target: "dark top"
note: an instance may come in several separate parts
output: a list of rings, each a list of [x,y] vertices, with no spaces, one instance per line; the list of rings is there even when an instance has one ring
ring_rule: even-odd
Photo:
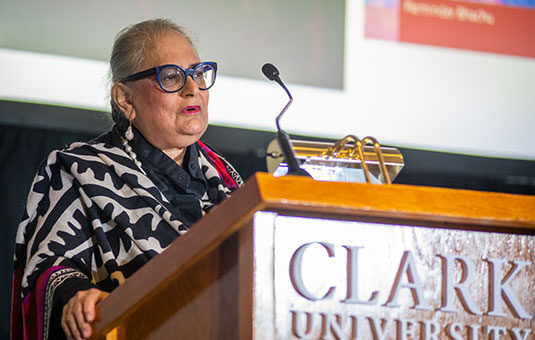
[[[136,154],[138,159],[147,175],[170,202],[175,209],[174,214],[185,224],[189,227],[202,217],[202,212],[199,203],[200,199],[208,189],[206,180],[197,162],[199,151],[196,144],[187,147],[185,156],[183,162],[183,166],[180,166],[163,152],[159,149],[155,148],[134,128],[134,136],[133,140],[129,142]]]

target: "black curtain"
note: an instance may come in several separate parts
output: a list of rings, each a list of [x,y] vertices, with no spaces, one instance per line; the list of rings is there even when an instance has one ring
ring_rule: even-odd
[[[87,140],[94,136],[88,134],[50,131],[37,129],[0,125],[0,201],[2,205],[0,209],[0,221],[2,221],[2,236],[0,240],[0,309],[0,338],[9,339],[9,324],[11,300],[11,286],[15,237],[17,226],[21,219],[27,195],[38,167],[49,152],[74,141]]]

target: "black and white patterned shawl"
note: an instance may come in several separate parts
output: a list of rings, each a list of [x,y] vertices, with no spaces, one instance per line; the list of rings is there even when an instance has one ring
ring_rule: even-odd
[[[41,166],[33,182],[22,221],[19,226],[16,242],[12,321],[12,332],[17,333],[22,324],[27,328],[30,322],[38,323],[30,327],[46,338],[51,299],[57,286],[70,277],[84,277],[101,289],[110,292],[150,259],[165,250],[174,239],[188,231],[188,227],[173,215],[171,206],[167,199],[146,175],[140,170],[118,142],[118,135],[114,132],[110,132],[88,143],[74,143],[62,150],[52,152]],[[235,171],[228,171],[221,177],[222,168],[213,166],[214,154],[203,145],[199,149],[198,163],[210,186],[227,195],[231,192],[222,177],[230,177],[241,186],[242,182]],[[205,193],[199,203],[204,212],[213,205]],[[27,309],[42,310],[34,321],[34,316],[26,315]],[[218,159],[219,164],[233,170],[226,161]]]

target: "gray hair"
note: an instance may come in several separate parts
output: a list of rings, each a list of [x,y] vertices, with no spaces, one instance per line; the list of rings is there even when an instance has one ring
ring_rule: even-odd
[[[127,76],[135,72],[141,67],[148,52],[155,41],[162,33],[169,32],[175,32],[187,39],[193,45],[191,38],[186,33],[184,28],[167,19],[157,18],[138,23],[125,28],[118,33],[113,46],[110,61],[110,70],[112,86]],[[129,122],[111,95],[111,112],[113,120],[118,126],[121,132],[125,130]]]

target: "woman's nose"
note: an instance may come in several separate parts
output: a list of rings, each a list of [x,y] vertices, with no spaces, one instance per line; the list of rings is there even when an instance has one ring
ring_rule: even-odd
[[[199,87],[197,83],[195,82],[191,76],[187,76],[186,79],[184,86],[179,93],[183,96],[193,96],[199,91]]]

